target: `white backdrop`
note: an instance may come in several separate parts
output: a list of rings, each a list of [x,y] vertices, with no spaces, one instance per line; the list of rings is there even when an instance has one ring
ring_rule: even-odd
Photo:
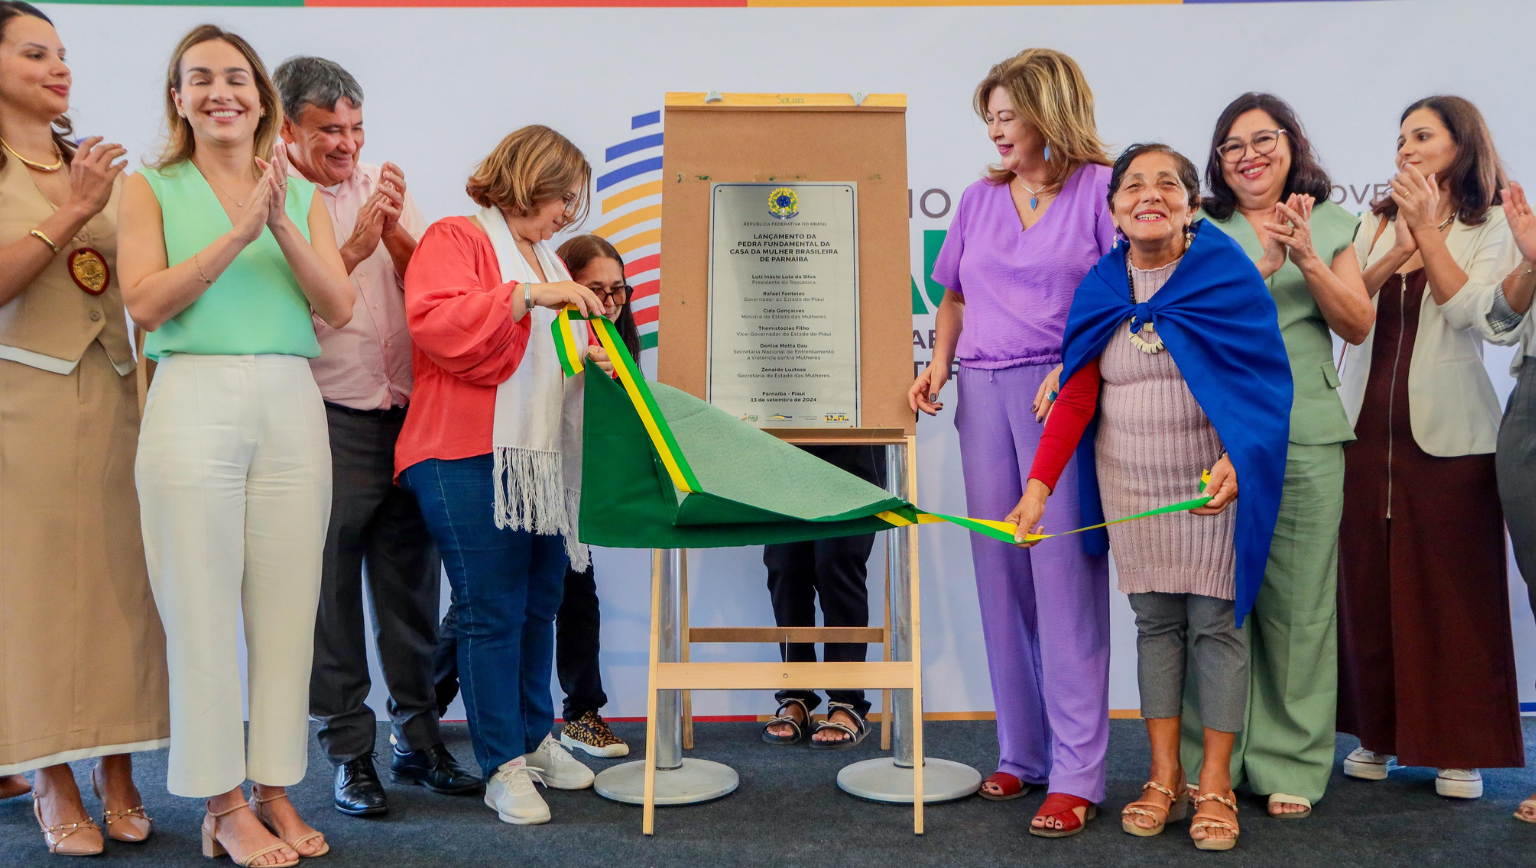
[[[271,66],[294,53],[319,54],[344,64],[366,90],[367,161],[396,161],[429,220],[469,211],[462,184],[473,166],[505,133],[524,124],[545,122],[583,147],[599,175],[660,155],[659,148],[606,159],[606,148],[662,129],[635,127],[630,118],[660,109],[666,91],[903,92],[907,94],[914,277],[924,287],[924,233],[946,228],[960,193],[995,155],[970,107],[971,90],[991,64],[1027,46],[1050,46],[1075,56],[1095,90],[1101,132],[1116,150],[1134,141],[1163,139],[1201,161],[1217,113],[1234,95],[1249,89],[1272,90],[1296,106],[1349,209],[1361,211],[1390,174],[1399,113],[1410,100],[1439,91],[1466,95],[1483,108],[1514,178],[1536,179],[1536,124],[1523,77],[1536,10],[1529,0],[1445,3],[1428,0],[1161,6],[827,9],[356,9],[50,6],[75,69],[75,130],[125,142],[135,162],[150,152],[159,134],[164,67],[173,44],[192,25],[211,20],[247,36]],[[943,524],[922,530],[925,691],[928,711],[984,711],[992,708],[966,532]],[[643,716],[649,557],[647,552],[604,550],[595,555],[603,613],[603,673],[611,717]],[[772,624],[759,549],[694,552],[693,622],[698,625]],[[919,424],[919,499],[930,510],[964,513],[952,410]],[[1125,598],[1116,592],[1111,708],[1136,708],[1134,629]],[[1536,701],[1536,633],[1524,588],[1511,563],[1510,586],[1522,701]],[[762,693],[697,694],[694,708],[702,715],[767,713],[772,701]],[[694,659],[776,659],[772,646],[699,646]],[[1509,393],[1508,350],[1489,348],[1486,362],[1501,396]],[[932,315],[914,314],[914,358],[926,363]],[[644,221],[614,237],[638,237],[658,224]],[[660,177],[653,170],[594,198]],[[595,207],[588,229],[634,210],[600,215]],[[879,580],[872,579],[872,609],[879,612]],[[385,707],[376,675],[373,708]],[[871,576],[883,569],[878,545]]]

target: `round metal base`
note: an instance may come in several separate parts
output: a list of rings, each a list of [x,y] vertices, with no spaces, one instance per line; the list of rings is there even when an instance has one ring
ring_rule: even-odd
[[[850,764],[842,768],[836,777],[839,788],[854,796],[871,801],[909,804],[914,801],[914,770],[909,767],[900,767],[888,756]],[[943,759],[928,758],[924,765],[924,804],[961,799],[978,791],[982,780],[981,773],[967,765]]]
[[[720,798],[734,792],[740,783],[735,769],[721,763],[693,758],[684,758],[679,768],[666,770],[658,769],[655,778],[655,804],[661,806],[694,804]],[[596,776],[594,787],[599,796],[625,804],[642,805],[644,801],[644,784],[645,764],[642,759],[613,766]]]

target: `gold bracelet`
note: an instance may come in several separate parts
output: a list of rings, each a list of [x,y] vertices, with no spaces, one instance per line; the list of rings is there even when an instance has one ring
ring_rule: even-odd
[[[194,262],[200,279],[204,282],[206,286],[211,286],[215,281],[207,277],[202,268],[197,253],[194,253]]]
[[[33,229],[28,233],[32,236],[37,238],[47,244],[55,255],[60,254],[60,249],[48,236],[38,229]]]

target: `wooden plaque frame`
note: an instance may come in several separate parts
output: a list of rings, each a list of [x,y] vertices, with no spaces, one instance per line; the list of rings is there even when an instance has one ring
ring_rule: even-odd
[[[909,230],[905,116],[907,98],[901,94],[870,94],[858,104],[850,94],[737,94],[667,93],[665,101],[665,143],[663,169],[661,267],[664,283],[659,312],[658,380],[704,399],[706,395],[710,189],[714,182],[858,182],[861,427],[837,429],[764,428],[788,442],[899,444],[915,432],[916,420],[905,399],[912,379]]]

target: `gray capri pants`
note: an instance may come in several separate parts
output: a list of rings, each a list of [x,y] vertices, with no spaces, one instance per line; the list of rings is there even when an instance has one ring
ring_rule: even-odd
[[[1249,653],[1245,633],[1234,625],[1234,602],[1191,593],[1129,593],[1137,627],[1138,673],[1142,717],[1148,719],[1177,718],[1182,713],[1186,663],[1192,668],[1196,699],[1204,727],[1220,731],[1238,733],[1244,726],[1249,674]]]

